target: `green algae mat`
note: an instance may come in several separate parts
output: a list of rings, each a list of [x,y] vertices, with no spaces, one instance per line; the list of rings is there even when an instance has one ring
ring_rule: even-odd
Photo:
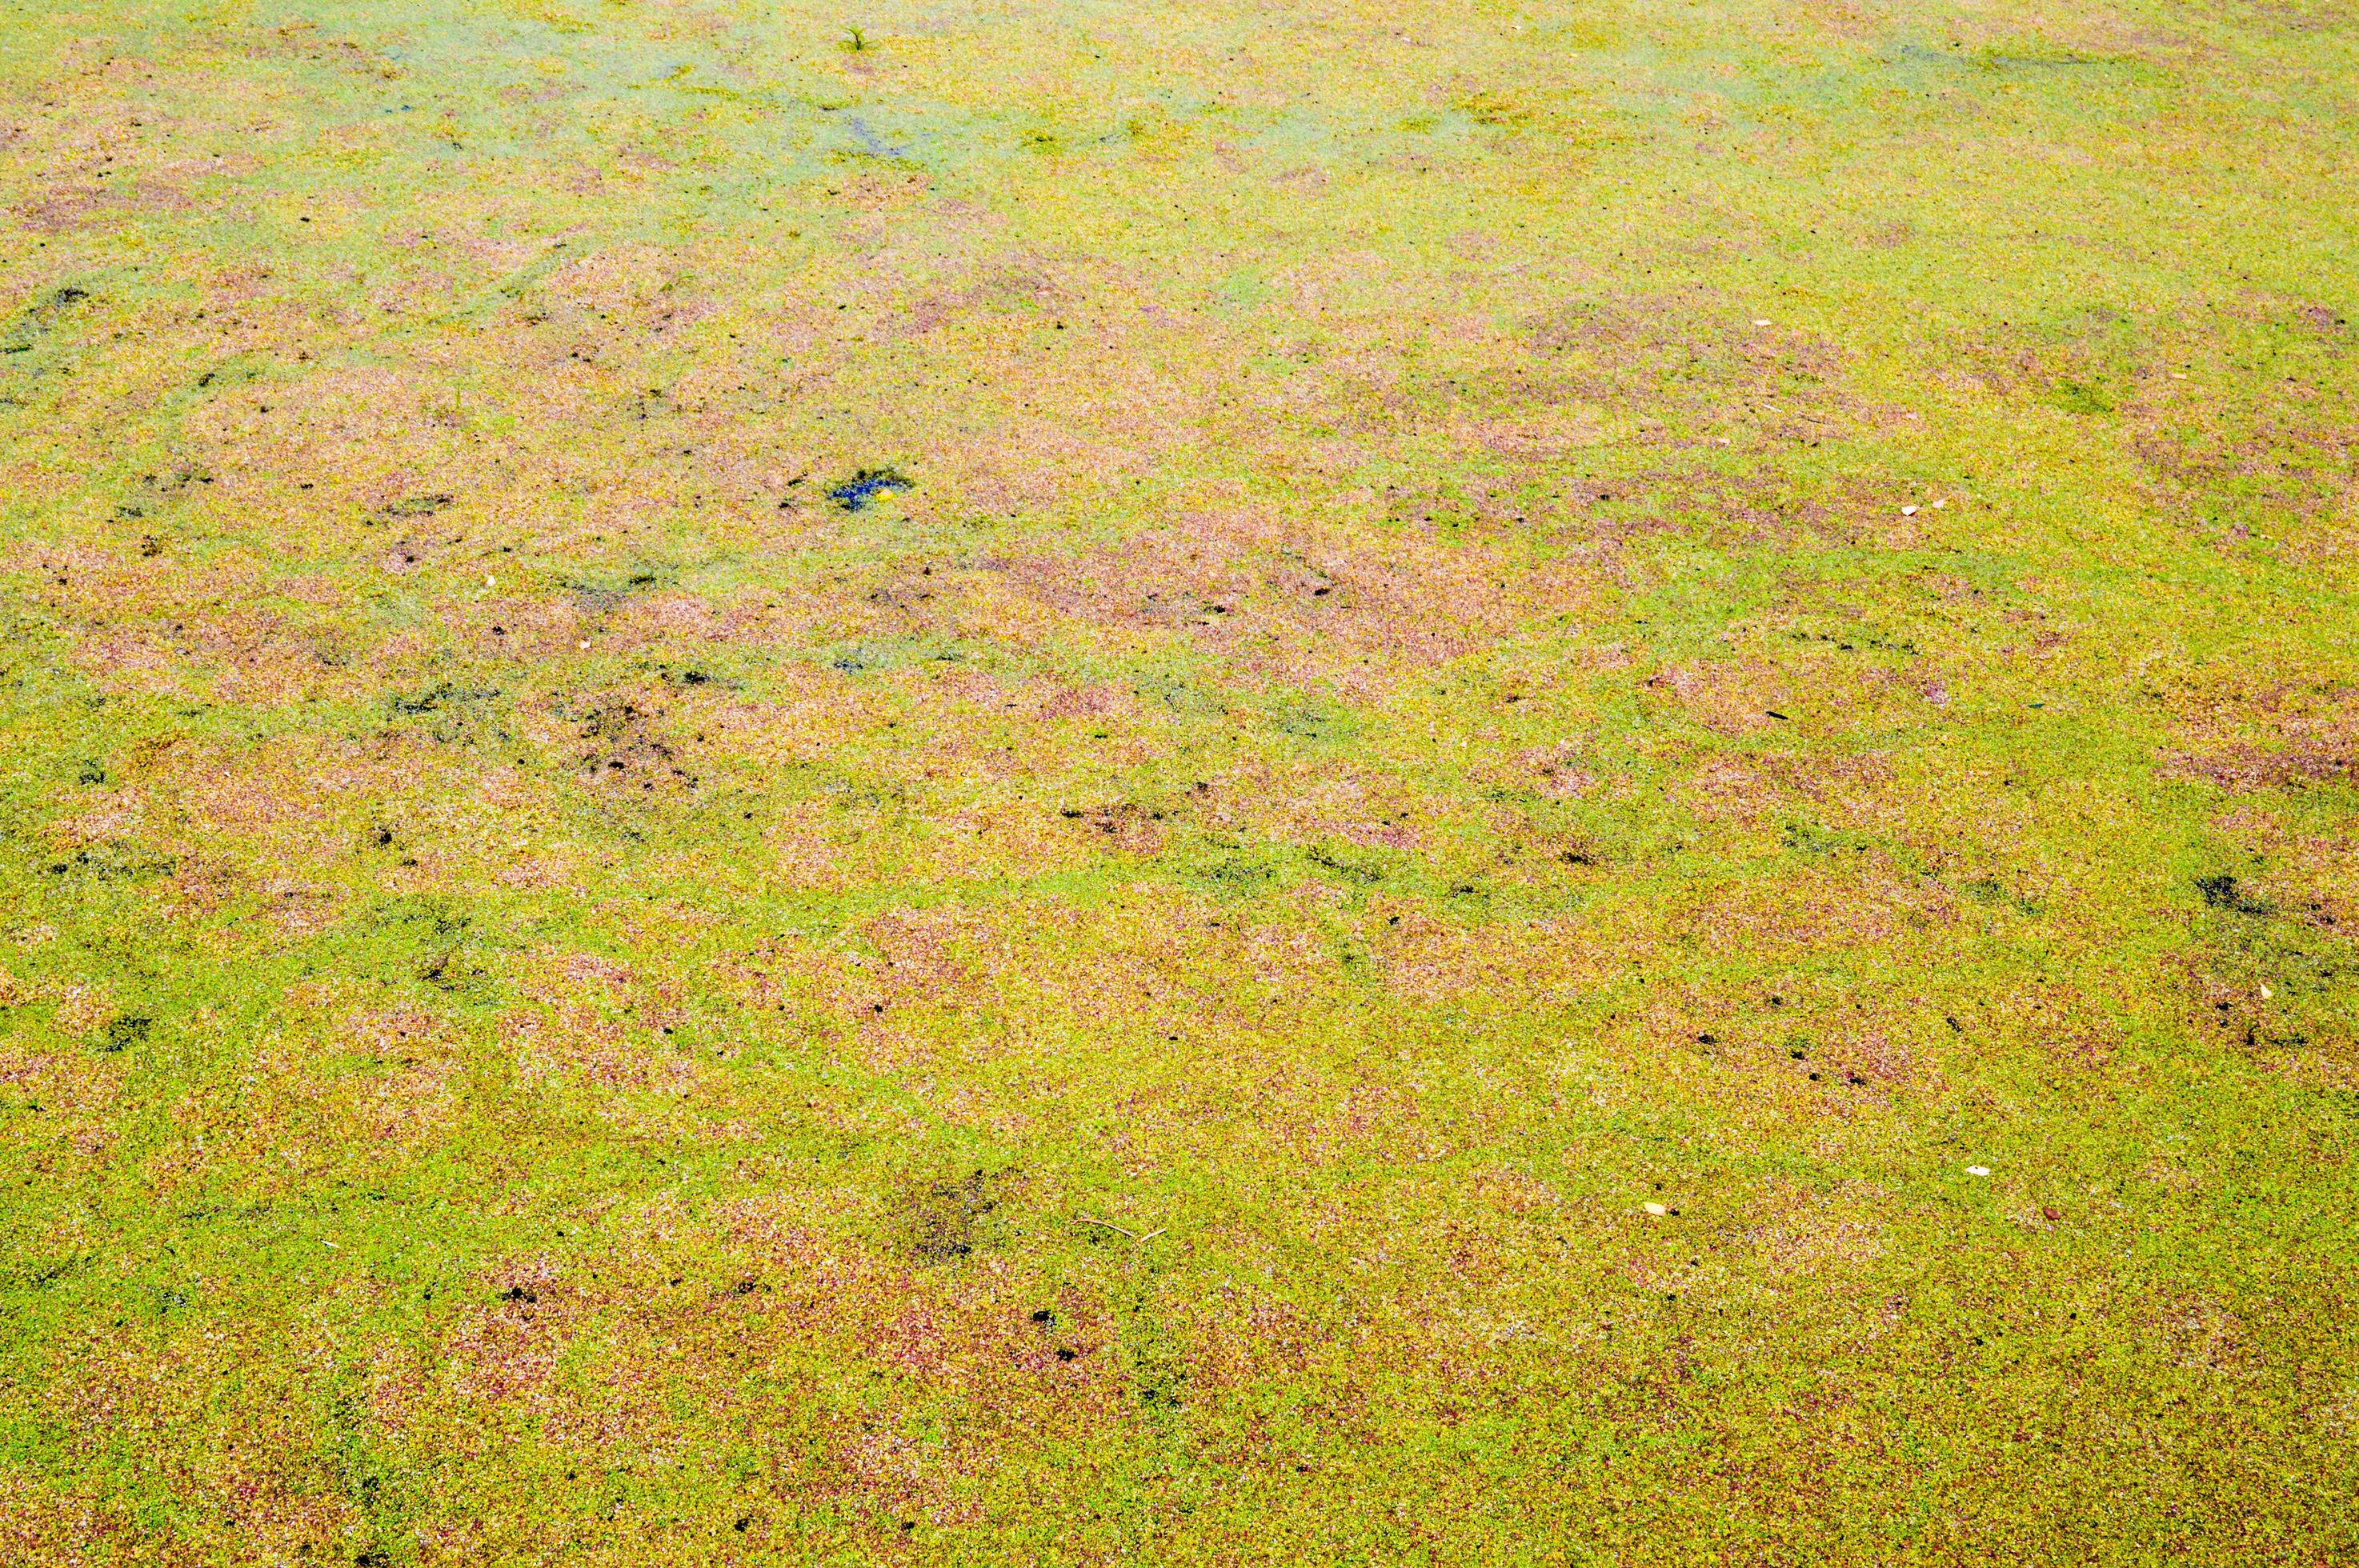
[[[2349,1563],[2359,1560],[2359,15],[2335,0],[1331,4],[678,0],[17,0],[0,12],[0,1560],[14,1564]]]

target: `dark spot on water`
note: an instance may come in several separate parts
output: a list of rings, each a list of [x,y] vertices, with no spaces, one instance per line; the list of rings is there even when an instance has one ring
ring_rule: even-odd
[[[1310,863],[1334,872],[1350,881],[1362,886],[1373,885],[1384,880],[1382,868],[1355,862],[1341,856],[1330,849],[1322,847],[1305,851],[1305,859]]]
[[[515,1303],[537,1303],[537,1292],[519,1285],[515,1285],[501,1292],[498,1299],[505,1302]]]
[[[110,1053],[119,1052],[147,1038],[152,1029],[152,1020],[139,1016],[125,1016],[114,1020],[106,1027],[104,1050]]]
[[[2115,407],[2115,400],[2106,389],[2091,384],[2061,378],[2046,391],[2042,399],[2050,406],[2070,413],[2090,415],[2112,413]]]
[[[0,352],[14,353],[28,351],[55,323],[59,317],[90,297],[87,291],[74,286],[66,286],[57,289],[22,312],[5,334],[0,334]]]
[[[2197,879],[2195,884],[2209,907],[2251,915],[2265,915],[2272,913],[2272,906],[2265,901],[2254,898],[2241,890],[2235,877],[2223,873]]]
[[[995,1180],[979,1169],[963,1180],[932,1184],[907,1195],[896,1206],[897,1226],[906,1250],[923,1261],[948,1262],[966,1257],[991,1238],[989,1216],[999,1206]]]
[[[379,515],[386,518],[410,518],[429,515],[453,504],[456,498],[449,493],[437,492],[407,497],[395,501],[380,510]]]
[[[68,860],[52,863],[46,869],[50,875],[80,874],[102,882],[145,880],[172,872],[177,862],[170,859],[144,859],[126,854],[121,846],[101,846],[78,851]]]
[[[914,491],[914,482],[891,467],[878,469],[862,469],[849,481],[828,492],[828,497],[848,512],[860,512],[878,495],[893,491]]]
[[[500,695],[497,688],[462,688],[442,681],[414,697],[397,696],[388,700],[395,713],[411,715],[436,712],[454,705],[488,700]]]

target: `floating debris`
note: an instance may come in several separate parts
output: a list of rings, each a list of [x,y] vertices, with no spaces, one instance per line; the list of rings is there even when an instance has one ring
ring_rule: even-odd
[[[862,470],[850,481],[830,491],[827,495],[847,512],[860,512],[880,494],[898,491],[914,491],[915,483],[892,467]]]

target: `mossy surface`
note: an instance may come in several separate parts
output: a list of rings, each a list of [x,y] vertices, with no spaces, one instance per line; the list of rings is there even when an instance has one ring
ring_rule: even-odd
[[[2111,5],[875,4],[854,14],[723,0],[67,2],[0,10],[0,1551],[8,1563],[2319,1563],[2359,1561],[2359,1264],[2351,1164],[2359,1087],[2359,22],[2332,4]]]

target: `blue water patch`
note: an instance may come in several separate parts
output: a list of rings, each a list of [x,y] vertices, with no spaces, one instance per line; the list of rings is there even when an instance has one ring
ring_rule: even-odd
[[[850,481],[830,491],[827,495],[848,512],[857,512],[864,509],[875,496],[888,492],[915,490],[915,483],[890,467],[879,469],[863,469]]]
[[[908,156],[906,148],[889,146],[880,140],[861,117],[853,116],[848,119],[849,127],[868,153],[878,157],[897,160],[905,159]]]

